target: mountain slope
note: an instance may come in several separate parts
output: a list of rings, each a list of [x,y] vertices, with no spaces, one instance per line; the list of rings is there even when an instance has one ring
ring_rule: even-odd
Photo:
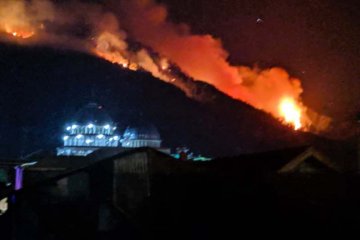
[[[0,45],[0,79],[2,86],[0,90],[0,154],[4,156],[15,156],[21,154],[25,154],[38,149],[51,148],[61,145],[62,129],[76,111],[82,106],[90,101],[96,101],[103,104],[119,127],[120,132],[134,119],[141,118],[151,122],[158,127],[164,141],[164,145],[171,147],[180,146],[188,146],[196,152],[214,156],[221,156],[303,144],[308,137],[301,133],[292,131],[267,114],[226,96],[210,86],[202,83],[193,83],[204,101],[198,101],[188,98],[178,88],[156,79],[144,72],[134,72],[122,69],[117,66],[88,55],[69,51],[35,47],[30,48],[8,45]]]

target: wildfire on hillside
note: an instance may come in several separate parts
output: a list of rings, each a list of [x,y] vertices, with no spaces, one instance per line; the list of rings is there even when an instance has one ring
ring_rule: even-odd
[[[301,121],[301,117],[302,113],[301,110],[293,100],[293,99],[288,98],[284,98],[280,103],[279,109],[280,113],[280,114],[283,118],[285,122],[286,123],[290,124],[295,128],[293,129],[297,130],[301,129],[302,125]]]
[[[301,100],[302,89],[300,80],[291,77],[284,69],[277,67],[266,69],[251,68],[246,66],[234,66],[227,62],[228,53],[223,49],[220,41],[209,35],[194,35],[185,30],[184,25],[176,25],[168,20],[166,7],[149,0],[120,1],[119,7],[124,10],[114,12],[110,9],[106,11],[98,5],[78,2],[76,7],[65,5],[59,10],[51,0],[23,0],[15,1],[5,0],[0,5],[0,30],[14,38],[19,38],[26,41],[39,33],[42,34],[33,41],[55,47],[59,45],[75,47],[70,42],[81,43],[77,50],[87,52],[132,71],[142,70],[150,73],[155,77],[178,87],[191,97],[196,97],[188,83],[178,75],[172,73],[171,66],[175,66],[191,79],[202,81],[212,85],[232,98],[245,102],[253,107],[271,114],[286,125],[290,125],[293,129],[306,131],[312,128],[324,130],[330,122],[321,120],[322,126],[316,126],[310,119],[307,113],[307,109]],[[63,29],[79,27],[78,19],[82,19],[83,26],[90,29],[89,36],[83,36],[73,35],[63,30],[61,35],[50,27],[45,29],[44,24],[50,23]],[[136,48],[130,48],[130,39],[138,44]],[[87,9],[86,14],[78,9]]]
[[[18,27],[12,28],[8,26],[7,25],[4,29],[5,32],[10,35],[14,37],[24,39],[30,38],[35,35],[35,31],[30,28],[22,27]]]

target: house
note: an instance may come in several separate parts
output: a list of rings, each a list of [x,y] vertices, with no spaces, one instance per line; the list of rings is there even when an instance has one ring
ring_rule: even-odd
[[[11,212],[14,226],[17,228],[15,240],[26,236],[26,239],[38,239],[39,235],[45,234],[46,238],[52,235],[72,238],[73,235],[91,238],[99,233],[117,231],[128,225],[129,219],[135,216],[138,211],[151,196],[154,192],[163,192],[162,185],[157,183],[158,176],[174,176],[182,172],[193,171],[191,167],[192,163],[186,163],[174,159],[167,154],[149,148],[119,149],[117,153],[112,151],[116,148],[110,150],[113,156],[102,149],[86,157],[69,156],[47,157],[38,160],[36,164],[26,169],[24,176],[25,187],[19,191],[13,192],[16,199],[11,208],[17,209]],[[76,225],[76,229],[72,228]]]
[[[305,146],[261,153],[249,154],[203,162],[181,161],[159,151],[149,148],[120,149],[116,148],[102,148],[85,157],[67,156],[42,159],[33,155],[38,160],[36,164],[26,169],[24,176],[24,188],[14,192],[15,201],[11,203],[11,211],[5,216],[11,223],[10,229],[18,229],[10,234],[13,239],[72,239],[76,238],[99,239],[115,239],[120,236],[124,239],[167,239],[171,237],[177,239],[189,239],[208,238],[212,236],[242,236],[249,233],[256,235],[261,229],[274,237],[279,231],[295,231],[301,225],[304,233],[316,228],[322,231],[335,225],[340,229],[356,229],[343,222],[345,217],[356,217],[360,210],[359,204],[360,196],[355,191],[360,184],[357,178],[349,180],[339,169],[331,157],[314,147]],[[340,214],[349,208],[354,211],[345,216]],[[354,224],[360,223],[360,219],[355,219]]]

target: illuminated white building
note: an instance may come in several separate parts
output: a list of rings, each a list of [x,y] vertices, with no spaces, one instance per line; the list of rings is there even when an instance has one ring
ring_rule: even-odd
[[[116,133],[116,127],[109,116],[105,111],[102,106],[95,103],[89,103],[76,114],[74,119],[65,127],[63,139],[64,145],[61,147],[57,148],[57,155],[76,156],[85,156],[100,148],[107,147],[118,147],[120,138]]]
[[[162,140],[158,131],[154,125],[138,120],[132,123],[127,127],[122,135],[116,135],[116,127],[109,115],[105,111],[102,106],[95,103],[90,103],[76,113],[74,119],[65,126],[63,138],[63,146],[57,148],[57,156],[86,156],[95,151],[101,148],[127,148],[150,147],[166,153],[170,153],[170,149],[161,147]]]

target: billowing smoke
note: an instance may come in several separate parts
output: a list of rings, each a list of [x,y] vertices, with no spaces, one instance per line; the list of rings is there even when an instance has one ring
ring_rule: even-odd
[[[187,27],[183,25],[177,25],[167,22],[167,13],[165,7],[156,4],[151,1],[123,1],[120,8],[123,19],[127,26],[129,34],[136,39],[168,58],[180,67],[183,71],[194,79],[201,80],[214,85],[224,92],[228,92],[241,83],[241,79],[238,74],[236,67],[231,66],[226,62],[227,54],[225,50],[221,47],[221,42],[208,35],[203,36],[190,34]],[[134,12],[138,13],[136,15],[132,14]],[[218,82],[222,82],[221,86]]]
[[[44,21],[50,21],[54,20],[53,10],[53,6],[50,2],[44,1],[34,1],[30,4],[28,4],[24,1],[20,1],[2,0],[0,3],[0,26],[1,30],[19,37],[24,38],[28,38],[34,35],[37,29],[42,29]],[[12,30],[16,29],[16,31]]]
[[[92,4],[80,2],[55,3],[49,0],[0,0],[0,29],[3,33],[2,40],[12,41],[23,44],[42,44],[65,47],[87,52],[95,55],[134,71],[139,69],[148,71],[155,77],[178,86],[190,97],[193,93],[189,84],[171,71],[170,65],[176,66],[184,73],[193,79],[203,81],[214,86],[221,91],[236,99],[243,101],[257,108],[270,113],[275,117],[295,126],[296,121],[300,127],[306,128],[310,123],[300,97],[302,90],[300,81],[291,77],[284,69],[278,67],[267,69],[252,68],[245,66],[231,66],[227,60],[228,54],[223,48],[220,40],[216,39],[209,35],[201,35],[191,34],[189,26],[182,24],[174,24],[168,19],[167,9],[151,0],[126,0],[114,1],[107,5]]]

